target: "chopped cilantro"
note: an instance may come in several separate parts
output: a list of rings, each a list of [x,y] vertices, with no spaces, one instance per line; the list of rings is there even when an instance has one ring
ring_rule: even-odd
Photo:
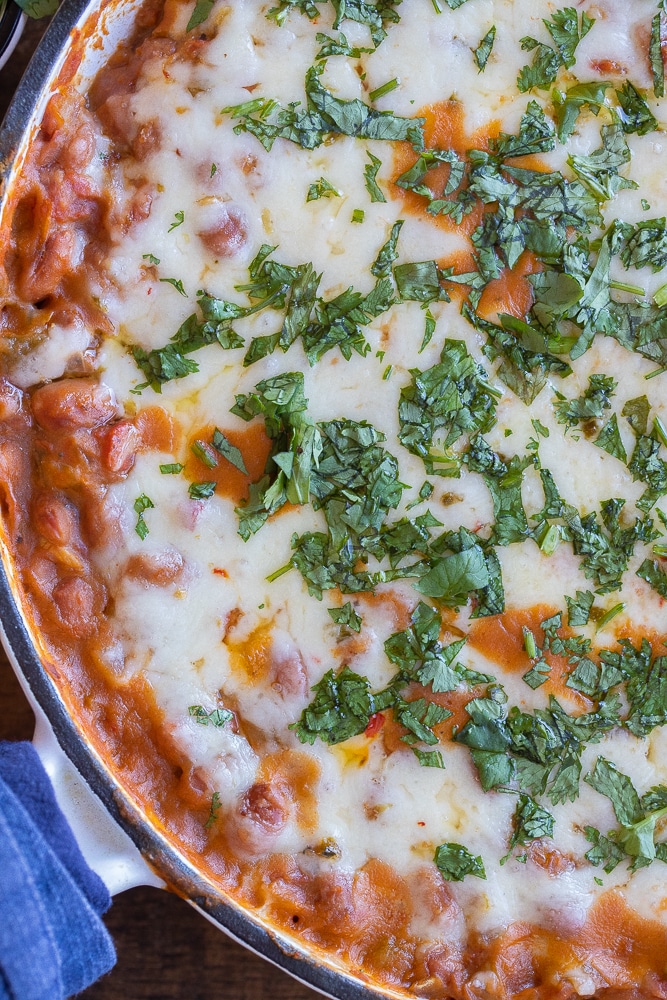
[[[215,791],[212,796],[211,801],[209,815],[204,825],[204,829],[209,829],[214,825],[218,818],[222,803],[221,802],[221,798],[219,792]]]
[[[187,33],[206,21],[210,14],[213,8],[215,0],[196,0],[196,2],[186,28]]]
[[[544,837],[552,837],[554,825],[554,817],[531,797],[521,793],[513,817],[513,831],[509,845],[510,855],[516,845],[525,846],[537,839]]]
[[[317,181],[313,182],[309,187],[306,201],[309,202],[323,198],[340,197],[342,193],[323,177],[320,177]]]
[[[614,413],[609,420],[601,429],[593,444],[625,463],[627,462],[627,454],[620,435],[616,414]]]
[[[576,591],[576,598],[566,596],[565,599],[568,609],[568,624],[572,627],[579,627],[588,624],[592,607],[594,602],[594,594],[589,591]]]
[[[446,339],[441,354],[439,363],[424,371],[411,369],[412,382],[401,390],[399,406],[400,441],[408,450],[422,458],[429,474],[444,475],[458,474],[458,466],[447,451],[462,435],[488,431],[496,422],[495,411],[500,392],[489,384],[487,374],[483,367],[471,358],[463,341]]]
[[[481,856],[473,856],[464,846],[454,843],[444,843],[437,848],[434,859],[434,863],[446,881],[463,881],[467,875],[471,875],[486,880],[485,868]],[[451,7],[454,0],[447,0]]]
[[[642,563],[637,571],[637,575],[648,583],[663,599],[667,600],[667,574],[660,566],[659,562],[656,560],[645,559]]]
[[[330,616],[335,623],[341,626],[341,634],[345,634],[345,628],[357,632],[361,632],[362,618],[356,613],[350,601],[338,608],[331,608],[327,609]]]
[[[284,107],[273,99],[257,98],[241,105],[225,107],[220,113],[230,115],[239,122],[233,127],[236,133],[251,132],[269,152],[277,138],[288,140],[306,149],[315,149],[331,136],[344,135],[364,139],[389,140],[407,140],[419,148],[423,147],[422,131],[424,118],[402,118],[387,111],[378,111],[358,99],[346,101],[336,97],[322,85],[319,79],[324,69],[325,60],[307,69],[305,83],[307,108],[299,110],[301,106],[297,102]]]
[[[168,283],[172,285],[182,296],[187,297],[187,294],[184,288],[183,283],[181,279],[169,278],[160,278],[159,281],[163,283]]]
[[[366,728],[371,717],[377,710],[367,678],[357,675],[346,666],[335,676],[333,670],[327,671],[320,681],[313,687],[316,697],[304,710],[299,722],[291,724],[289,728],[295,731],[301,743],[313,744],[317,737],[330,745],[339,743],[363,732]]]
[[[586,743],[598,741],[619,722],[619,700],[611,698],[599,705],[597,711],[577,716],[569,716],[554,697],[550,696],[548,709],[537,709],[531,714],[514,707],[507,711],[505,693],[499,685],[490,688],[486,697],[473,699],[465,707],[471,719],[453,736],[456,741],[469,747],[484,790],[500,787],[517,787],[519,791],[532,796],[544,794],[555,804],[576,798],[581,768],[581,754]]]
[[[654,93],[657,98],[665,97],[665,69],[662,48],[662,40],[664,33],[664,26],[665,13],[661,3],[658,12],[654,16],[651,23],[651,31],[649,49],[649,58],[652,72]]]
[[[191,483],[188,489],[188,493],[191,499],[196,500],[201,500],[210,498],[215,493],[216,481],[204,481],[206,482],[195,483]]]
[[[655,843],[656,822],[667,814],[667,786],[656,786],[640,798],[629,777],[619,770],[603,757],[598,757],[594,769],[584,778],[596,791],[610,799],[619,825],[618,829],[611,831],[605,839],[597,831],[586,829],[586,837],[595,847],[585,855],[595,866],[604,862],[604,870],[609,873],[626,856],[631,860],[629,868],[633,871],[649,864],[657,857],[667,862],[667,845]]]
[[[184,210],[178,210],[174,216],[174,220],[168,228],[168,232],[170,232],[177,228],[185,222]]]
[[[399,84],[397,78],[393,78],[384,84],[370,92],[369,93],[369,101],[374,102],[380,98],[392,92],[397,88]]]
[[[386,202],[386,199],[377,182],[377,174],[382,164],[381,160],[368,151],[369,163],[364,167],[364,172],[366,188],[369,193],[372,202]]]
[[[149,509],[153,509],[155,505],[151,499],[145,494],[141,494],[135,501],[133,507],[138,516],[135,531],[143,541],[149,533],[149,529],[144,519],[144,512]]]
[[[546,89],[555,80],[561,66],[569,68],[575,63],[575,52],[578,45],[595,23],[584,11],[579,22],[576,9],[572,7],[567,7],[554,11],[552,21],[542,20],[555,44],[555,49],[529,36],[521,39],[522,48],[526,51],[534,51],[532,65],[523,67],[516,82],[521,93],[534,88]]]
[[[234,713],[227,709],[220,709],[218,708],[208,711],[201,705],[193,705],[188,707],[188,713],[190,717],[194,718],[197,723],[206,726],[210,725],[217,728],[223,728],[233,717]]]
[[[620,107],[619,112],[624,133],[635,133],[642,136],[658,128],[658,122],[650,110],[646,101],[630,82],[626,81],[621,89],[616,92]]]
[[[236,468],[244,474],[248,476],[248,472],[242,454],[236,446],[232,445],[222,432],[217,428],[213,432],[212,443],[213,448]]]
[[[494,45],[496,33],[496,26],[492,25],[488,32],[484,35],[476,49],[473,50],[474,59],[480,73],[484,71]]]

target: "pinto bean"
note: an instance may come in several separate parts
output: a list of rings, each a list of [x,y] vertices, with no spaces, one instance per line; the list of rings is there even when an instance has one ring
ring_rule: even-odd
[[[302,658],[297,649],[279,652],[274,648],[272,652],[272,687],[282,698],[298,695],[306,695],[308,691],[308,681],[306,669]]]
[[[242,816],[249,818],[260,825],[266,830],[272,832],[279,832],[284,826],[287,819],[287,808],[284,795],[277,786],[264,782],[258,782],[251,786],[244,795],[239,811]]]
[[[180,553],[174,549],[168,549],[161,552],[152,554],[142,553],[134,554],[129,558],[125,568],[125,575],[146,585],[159,586],[167,586],[175,582],[183,570],[184,560]]]
[[[32,408],[35,419],[42,428],[48,431],[91,429],[104,425],[113,419],[117,412],[115,396],[110,388],[104,384],[87,379],[63,379],[46,384],[35,391],[32,397]]]
[[[143,181],[137,189],[135,194],[130,199],[127,211],[127,218],[132,222],[137,222],[146,220],[150,215],[154,193],[154,186],[147,181]]]
[[[208,228],[197,234],[206,248],[218,257],[231,258],[240,252],[246,244],[248,233],[247,221],[244,214],[237,208],[223,206],[219,219]]]
[[[235,814],[228,819],[227,832],[241,850],[249,854],[259,855],[268,851],[273,840],[286,825],[289,813],[289,805],[284,788],[278,783],[257,782],[250,787],[242,798]]]
[[[53,589],[52,596],[60,615],[65,623],[76,633],[80,634],[91,631],[94,625],[93,621],[95,600],[94,592],[90,583],[80,577],[70,577],[59,582]]]
[[[38,302],[54,292],[65,275],[74,270],[78,253],[77,235],[70,229],[61,229],[51,234],[47,239],[42,253],[36,255],[34,259],[27,260],[19,274],[17,283],[19,295],[27,302]]]
[[[18,442],[12,441],[0,441],[0,509],[6,522],[8,530],[12,536],[17,532],[21,521],[21,515],[25,508],[25,495],[30,479],[30,468],[28,455]]]
[[[91,161],[95,153],[96,145],[96,137],[90,121],[83,121],[70,140],[63,148],[58,157],[58,161],[61,165],[69,170],[83,170]]]
[[[140,445],[140,440],[135,425],[127,420],[121,420],[106,429],[101,438],[101,459],[104,466],[110,471],[122,475],[126,475],[134,465],[135,457]]]
[[[77,521],[75,512],[71,505],[61,497],[54,493],[49,493],[38,496],[33,503],[32,522],[37,532],[47,541],[54,545],[61,546],[68,545],[77,532]]]
[[[0,377],[0,421],[7,421],[17,416],[21,413],[23,405],[23,394],[19,388],[12,383],[7,378]]]
[[[153,119],[141,124],[132,143],[132,151],[136,159],[141,162],[147,158],[159,149],[162,141],[162,131],[158,119]]]

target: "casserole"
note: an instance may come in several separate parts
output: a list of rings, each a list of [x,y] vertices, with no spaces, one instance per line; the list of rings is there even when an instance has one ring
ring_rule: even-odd
[[[594,15],[564,7],[549,20],[525,9],[534,32],[546,30],[557,46],[516,35],[517,4],[486,8],[472,4],[398,22],[393,6],[349,20],[355,37],[319,35],[316,10],[149,6],[83,26],[52,93],[48,88],[5,202],[5,517],[9,574],[44,662],[122,802],[149,819],[140,836],[177,845],[159,866],[177,888],[191,875],[259,914],[250,929],[315,958],[314,977],[334,971],[333,995],[363,995],[364,983],[388,995],[601,995],[606,988],[658,995],[663,987],[661,784],[663,547],[659,539],[663,478],[661,286],[649,273],[636,285],[617,270],[662,265],[662,219],[642,216],[662,195],[650,170],[658,122],[638,87],[600,78],[629,72],[598,53],[643,27],[610,1]],[[448,94],[449,70],[433,56],[425,79],[415,69],[425,24],[436,56],[443,49],[480,102]],[[559,82],[550,104],[516,96]],[[308,111],[288,100],[304,68]],[[611,924],[632,942],[619,965]],[[623,217],[607,231],[606,203],[623,206]],[[644,92],[651,78],[635,57],[631,70]],[[310,181],[299,202],[297,163]],[[277,64],[287,37],[294,64]],[[578,48],[582,76],[567,78]],[[463,316],[446,305],[461,295]]]
[[[18,41],[26,18],[19,7],[11,2],[0,7],[0,68],[6,63]]]

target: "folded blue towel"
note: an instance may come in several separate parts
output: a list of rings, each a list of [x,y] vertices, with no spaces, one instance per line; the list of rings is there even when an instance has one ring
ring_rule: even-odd
[[[0,1000],[63,1000],[83,990],[113,966],[116,958],[113,944],[100,916],[110,905],[110,896],[101,879],[88,867],[58,806],[48,777],[31,743],[0,743]]]

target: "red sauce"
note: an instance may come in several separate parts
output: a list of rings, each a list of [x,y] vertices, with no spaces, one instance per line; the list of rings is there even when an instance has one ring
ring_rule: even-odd
[[[191,482],[215,481],[217,494],[228,498],[237,503],[247,499],[250,483],[260,479],[263,474],[272,443],[266,435],[263,423],[251,423],[243,429],[221,429],[230,444],[238,448],[242,455],[247,474],[243,472],[214,450],[213,452],[218,464],[212,468],[192,453],[191,448],[195,441],[200,441],[210,444],[215,427],[211,425],[200,428],[190,438],[184,473]]]

